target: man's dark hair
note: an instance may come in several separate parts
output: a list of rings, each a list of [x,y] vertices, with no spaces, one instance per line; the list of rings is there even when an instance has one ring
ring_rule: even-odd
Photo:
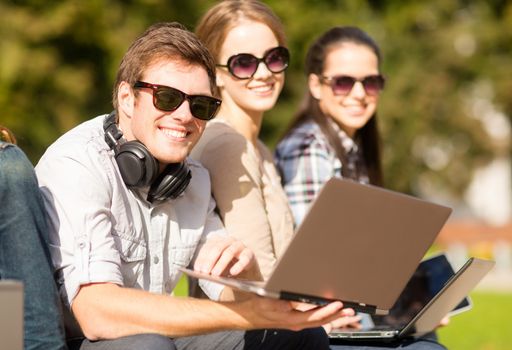
[[[181,24],[174,22],[162,22],[151,26],[139,37],[134,41],[125,54],[121,62],[116,79],[113,92],[113,105],[116,110],[118,106],[117,96],[120,83],[124,81],[133,86],[135,82],[141,79],[146,69],[155,62],[161,60],[175,60],[184,64],[197,65],[204,68],[208,75],[210,82],[210,87],[212,94],[216,95],[215,74],[215,62],[207,49],[196,36],[195,34],[189,31]]]

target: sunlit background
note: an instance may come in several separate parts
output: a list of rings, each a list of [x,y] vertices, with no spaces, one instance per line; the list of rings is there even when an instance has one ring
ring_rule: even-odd
[[[284,21],[292,58],[285,88],[275,109],[266,114],[262,137],[270,147],[274,146],[293,114],[305,90],[305,78],[302,72],[303,59],[308,46],[321,32],[334,25],[356,25],[368,32],[380,44],[384,57],[382,69],[387,81],[378,114],[384,152],[384,170],[387,187],[451,206],[455,211],[432,249],[447,251],[454,265],[459,266],[469,255],[495,259],[497,268],[476,288],[474,310],[453,318],[452,324],[440,332],[442,340],[453,349],[509,349],[506,335],[512,328],[512,318],[507,314],[494,318],[490,315],[512,309],[512,174],[511,155],[512,91],[512,2],[504,0],[471,1],[467,0],[391,1],[365,0],[270,0],[266,2]],[[112,85],[120,59],[131,42],[149,25],[158,21],[179,21],[192,30],[197,20],[214,1],[199,0],[163,1],[156,0],[22,1],[0,1],[0,123],[14,130],[21,146],[35,164],[48,145],[63,133],[83,121],[110,111]]]

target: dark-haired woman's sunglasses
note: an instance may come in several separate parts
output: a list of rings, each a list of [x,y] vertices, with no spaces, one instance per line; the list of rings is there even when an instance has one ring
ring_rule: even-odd
[[[191,114],[195,117],[202,120],[210,120],[215,116],[221,104],[221,100],[210,96],[202,95],[189,95],[175,88],[167,86],[147,83],[138,80],[134,85],[135,89],[146,88],[151,89],[153,94],[153,103],[156,108],[163,111],[175,111],[185,100],[189,100],[189,106]]]
[[[367,94],[373,96],[378,95],[381,90],[383,90],[385,83],[385,78],[381,75],[373,75],[367,76],[361,79],[349,76],[343,75],[338,76],[328,77],[322,76],[320,77],[321,81],[330,85],[334,95],[348,95],[352,90],[356,82],[361,82]]]
[[[253,77],[259,66],[260,62],[264,63],[270,72],[275,73],[281,73],[288,67],[290,58],[288,49],[284,47],[278,46],[267,51],[261,59],[251,54],[245,53],[238,54],[230,57],[225,65],[218,64],[217,66],[227,68],[231,75],[239,79],[248,79]]]

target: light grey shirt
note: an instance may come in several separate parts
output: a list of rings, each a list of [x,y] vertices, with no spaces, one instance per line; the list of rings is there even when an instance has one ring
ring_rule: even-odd
[[[183,194],[176,199],[153,205],[145,200],[148,189],[134,191],[127,189],[122,179],[112,151],[104,141],[103,122],[105,116],[99,116],[80,125],[65,134],[49,147],[35,168],[49,214],[50,228],[49,238],[52,260],[57,272],[57,282],[64,301],[70,306],[81,285],[97,282],[109,282],[161,294],[172,293],[180,277],[179,266],[190,266],[198,249],[209,237],[226,234],[219,217],[214,211],[215,203],[211,196],[210,180],[207,171],[198,162],[187,160],[193,176],[190,183]],[[218,299],[223,286],[202,281],[201,285],[210,298]]]

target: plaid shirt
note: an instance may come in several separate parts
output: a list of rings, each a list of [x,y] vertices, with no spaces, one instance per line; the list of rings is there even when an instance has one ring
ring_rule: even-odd
[[[334,122],[333,124],[339,135],[347,154],[347,164],[343,165],[336,155],[335,151],[330,145],[318,125],[313,121],[308,121],[293,130],[277,145],[275,153],[276,165],[280,171],[284,188],[289,200],[296,226],[302,221],[311,203],[326,181],[335,176],[342,178],[342,166],[346,166],[349,171],[355,170],[358,163],[361,164],[362,155],[360,147],[342,130]],[[364,183],[369,183],[366,167],[359,165],[359,174],[357,181]]]

